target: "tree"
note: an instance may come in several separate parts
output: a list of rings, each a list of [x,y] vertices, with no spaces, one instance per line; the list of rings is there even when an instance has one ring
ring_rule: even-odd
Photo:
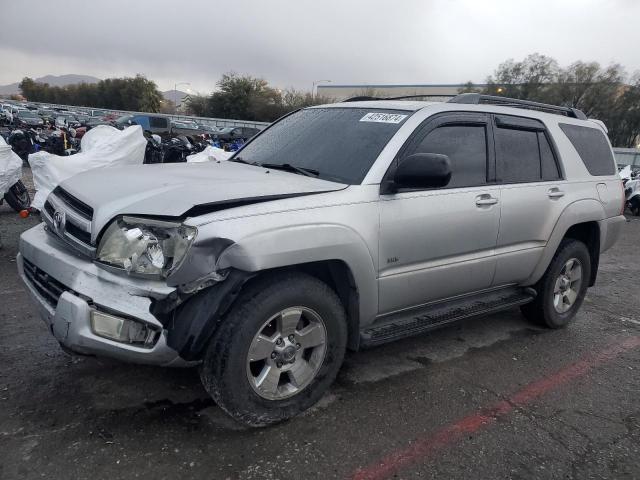
[[[493,76],[489,76],[486,83],[485,93],[519,99],[540,100],[546,97],[549,85],[557,81],[560,68],[554,59],[537,53],[528,56],[522,61],[516,62],[510,59],[499,65]]]
[[[499,65],[493,75],[489,76],[483,93],[521,99],[525,99],[580,109],[589,117],[601,120],[607,125],[609,137],[614,146],[625,147],[634,147],[640,138],[640,76],[633,77],[630,85],[626,84],[627,76],[622,65],[614,64],[604,68],[596,62],[577,61],[565,68],[560,67],[554,59],[538,54],[533,54],[520,61],[509,60]]]
[[[289,112],[315,104],[330,103],[329,99],[322,97],[312,97],[311,93],[300,92],[294,89],[281,90],[271,87],[266,80],[236,73],[225,73],[217,84],[218,90],[207,97],[195,95],[191,97],[188,107],[189,111],[199,116],[207,116],[217,118],[231,118],[244,120],[263,121],[270,122]]]
[[[483,91],[482,90],[475,86],[475,84],[471,81],[467,81],[462,87],[458,89],[458,94],[469,93],[480,93]]]
[[[141,75],[131,78],[115,78],[102,80],[94,84],[81,83],[62,87],[53,87],[46,83],[39,83],[25,76],[19,86],[23,94],[29,101],[64,104],[123,110],[150,112],[160,111],[162,96],[155,83]]]

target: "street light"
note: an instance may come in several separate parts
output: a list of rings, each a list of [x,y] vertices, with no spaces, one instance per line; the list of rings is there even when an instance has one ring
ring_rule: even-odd
[[[177,86],[180,85],[189,85],[190,87],[190,83],[188,82],[179,82],[174,84],[174,97],[173,101],[174,105],[174,114],[177,107]]]
[[[331,80],[314,80],[312,84],[311,100],[313,101],[314,99],[314,93],[317,85],[321,83],[331,83]]]

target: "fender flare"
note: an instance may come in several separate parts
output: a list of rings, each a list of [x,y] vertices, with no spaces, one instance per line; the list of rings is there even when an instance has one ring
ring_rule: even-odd
[[[328,223],[314,224],[290,226],[269,230],[264,230],[238,240],[221,254],[215,266],[219,269],[233,268],[252,273],[278,268],[291,267],[302,264],[334,260],[342,261],[349,269],[353,277],[358,293],[359,324],[365,324],[377,316],[378,300],[377,275],[374,257],[363,238],[348,226]]]
[[[522,283],[526,286],[535,284],[542,278],[555,254],[562,240],[571,227],[580,223],[593,222],[598,222],[599,225],[606,217],[602,204],[598,200],[592,199],[578,200],[570,204],[563,210],[556,223],[549,238],[539,261],[529,278]],[[602,237],[603,232],[599,233]]]

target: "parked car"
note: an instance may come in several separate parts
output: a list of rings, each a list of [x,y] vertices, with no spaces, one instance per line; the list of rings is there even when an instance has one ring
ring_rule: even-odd
[[[222,409],[238,421],[255,426],[272,424],[294,416],[316,403],[335,379],[347,349],[357,350],[428,331],[459,319],[519,307],[528,319],[553,329],[564,327],[574,318],[597,274],[600,255],[615,243],[624,224],[624,194],[610,145],[602,127],[577,110],[508,99],[466,93],[442,104],[399,100],[346,102],[303,109],[279,120],[247,143],[230,161],[90,170],[63,181],[48,198],[41,213],[44,223],[22,233],[17,266],[51,333],[68,350],[152,365],[199,365],[203,385]]]
[[[35,128],[44,126],[44,121],[35,111],[29,110],[19,110],[13,117],[13,123],[16,127],[21,128],[33,127]]]
[[[196,135],[205,133],[203,130],[198,128],[197,124],[190,122],[171,121],[169,117],[141,114],[131,114],[122,116],[115,121],[116,127],[121,128],[132,125],[140,125],[144,131],[145,131],[165,137],[181,135]]]
[[[81,123],[76,119],[75,115],[67,113],[63,114],[58,113],[55,119],[54,123],[56,127],[61,128],[77,128],[81,126]]]
[[[171,121],[171,135],[186,135],[190,136],[201,135],[209,132],[201,128],[197,123],[188,121]]]
[[[247,127],[227,127],[218,130],[217,132],[212,133],[212,137],[217,140],[227,141],[231,141],[239,139],[247,140],[255,135],[261,131],[255,128]]]
[[[53,124],[55,121],[56,116],[58,116],[58,113],[53,110],[49,109],[39,109],[37,112],[40,117],[42,118],[45,123]]]
[[[93,117],[97,117],[102,118],[108,115],[110,113],[105,110],[97,109],[92,109],[88,111],[88,114]]]

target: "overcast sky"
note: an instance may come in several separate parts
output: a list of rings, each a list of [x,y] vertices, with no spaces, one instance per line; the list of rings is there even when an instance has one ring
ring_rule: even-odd
[[[93,75],[102,78],[142,74],[155,81],[162,90],[172,89],[175,82],[190,82],[193,91],[210,92],[223,72],[234,71],[263,77],[276,87],[310,89],[313,80],[330,79],[336,84],[394,84],[482,82],[501,61],[537,52],[555,57],[563,66],[579,59],[622,63],[630,73],[640,69],[640,1],[630,0],[257,0],[135,0],[0,0],[0,85],[17,81],[24,77],[72,73]]]

